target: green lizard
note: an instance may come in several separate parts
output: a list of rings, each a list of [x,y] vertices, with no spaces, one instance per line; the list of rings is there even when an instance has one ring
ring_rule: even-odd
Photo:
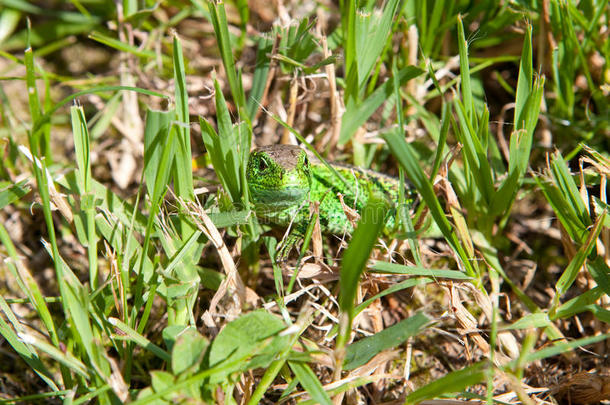
[[[392,177],[372,171],[335,163],[330,164],[346,181],[346,185],[326,166],[316,158],[308,156],[305,150],[293,145],[275,145],[258,148],[250,153],[246,174],[250,195],[258,218],[285,227],[292,225],[292,231],[278,252],[278,258],[284,260],[297,241],[303,238],[310,220],[310,202],[319,202],[319,218],[322,232],[338,235],[352,232],[353,226],[346,213],[352,209],[359,213],[364,207],[371,192],[383,194],[387,197],[390,209],[383,213],[387,233],[393,231],[396,223],[395,216],[399,195],[399,181]],[[411,202],[411,194],[407,193],[405,197],[406,202]]]

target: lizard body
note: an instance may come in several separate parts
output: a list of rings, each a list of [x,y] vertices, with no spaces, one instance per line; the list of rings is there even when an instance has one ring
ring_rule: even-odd
[[[331,162],[332,167],[345,179],[348,185],[344,184],[329,168],[297,146],[289,145],[273,145],[259,148],[251,151],[246,172],[250,194],[257,216],[261,219],[280,226],[293,225],[293,239],[291,243],[303,237],[310,218],[310,202],[319,202],[319,217],[322,232],[339,235],[353,232],[353,227],[346,213],[346,207],[360,213],[366,204],[370,193],[378,193],[386,196],[390,209],[382,213],[386,231],[391,232],[395,225],[395,215],[399,192],[399,181],[392,177],[373,171]]]

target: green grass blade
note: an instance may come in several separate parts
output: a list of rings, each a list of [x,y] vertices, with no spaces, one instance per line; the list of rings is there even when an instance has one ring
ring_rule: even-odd
[[[111,386],[107,384],[100,387],[99,388],[79,397],[72,402],[71,405],[79,405],[83,403],[89,403],[97,397],[112,389],[112,387]]]
[[[384,200],[375,195],[371,195],[369,200],[356,227],[352,238],[344,255],[340,275],[340,290],[339,303],[341,310],[351,315],[354,309],[354,301],[359,282],[360,277],[365,267],[378,236],[383,226],[383,221],[386,205]]]
[[[511,133],[510,146],[509,173],[517,169],[521,175],[526,171],[531,151],[534,132],[538,119],[543,94],[544,84],[544,77],[535,79],[531,90],[524,104],[518,121],[516,121],[516,130]]]
[[[345,105],[358,100],[359,86],[359,76],[357,60],[356,25],[356,0],[342,0],[341,26],[343,35],[344,63],[344,68],[346,80],[344,99]]]
[[[573,178],[567,164],[560,154],[556,153],[551,160],[551,172],[556,185],[566,202],[568,208],[578,219],[583,226],[590,226],[592,223],[584,202],[578,190],[576,183]],[[581,235],[580,240],[584,240]]]
[[[352,370],[365,364],[372,358],[382,351],[391,349],[405,342],[408,338],[419,334],[432,320],[422,313],[418,313],[391,326],[382,330],[374,335],[366,337],[358,341],[347,346],[344,367],[345,370]]]
[[[233,100],[237,106],[243,120],[247,118],[245,96],[242,85],[238,78],[232,51],[232,46],[228,29],[228,23],[223,1],[218,1],[214,0],[208,2],[209,11],[221,56],[233,98]]]
[[[387,100],[392,96],[394,89],[393,81],[396,79],[401,87],[410,80],[422,74],[424,71],[414,66],[409,66],[400,70],[398,76],[387,81],[379,87],[368,97],[361,103],[357,103],[352,100],[348,100],[346,106],[346,110],[342,118],[342,124],[339,139],[339,144],[344,144],[349,141],[357,129],[366,122],[371,115],[380,107],[383,102]]]
[[[583,338],[568,342],[558,342],[549,347],[545,347],[545,348],[529,354],[525,356],[525,362],[532,362],[540,360],[566,352],[602,341],[610,339],[610,334],[602,334],[600,335]],[[506,366],[511,367],[516,362],[512,361]]]
[[[610,324],[610,312],[609,310],[598,305],[590,305],[587,309],[599,320],[607,324]]]
[[[428,399],[436,398],[444,394],[459,392],[470,386],[478,383],[484,380],[486,376],[489,363],[485,361],[477,363],[463,369],[452,372],[420,388],[408,395],[404,403],[406,405],[414,405]]]
[[[98,111],[89,121],[91,139],[96,140],[100,138],[108,129],[111,126],[112,120],[121,105],[121,101],[122,97],[121,93],[117,93],[111,97],[102,110]]]
[[[174,153],[176,148],[177,126],[173,125],[168,128],[159,128],[160,133],[166,134],[166,141],[161,143],[162,152],[155,178],[147,221],[143,247],[139,259],[138,268],[134,291],[135,298],[130,317],[130,325],[134,327],[137,314],[144,303],[145,280],[146,274],[144,270],[148,260],[148,251],[151,246],[151,239],[155,230],[155,225],[156,217],[161,207],[162,199],[167,189],[169,178],[166,174],[170,173]],[[153,294],[148,296],[143,319],[142,318],[137,328],[141,331],[145,328],[146,324],[147,315],[151,305],[154,294],[155,287],[152,287]],[[163,124],[163,118],[159,117],[160,122],[156,120],[152,122],[158,124]],[[155,134],[155,127],[150,132]]]
[[[567,3],[560,3],[559,7],[561,12],[562,22],[566,21],[562,25],[563,33],[567,39],[565,42],[570,52],[569,57],[573,58],[575,54],[576,56],[586,80],[589,91],[590,91],[595,102],[600,111],[607,111],[607,97],[604,97],[599,90],[592,77],[589,67],[589,63],[581,45],[581,41],[574,30],[576,25],[571,18],[580,14],[572,8],[569,7]],[[586,22],[581,25],[585,26]]]
[[[77,175],[78,180],[82,185],[84,192],[81,198],[81,209],[85,216],[86,220],[86,244],[88,252],[89,276],[92,290],[98,289],[99,281],[97,258],[97,245],[98,239],[95,227],[95,203],[94,196],[91,192],[91,174],[89,134],[83,108],[75,106],[71,108],[71,117],[76,159],[78,168]]]
[[[70,352],[65,352],[29,334],[20,334],[19,337],[23,342],[31,345],[36,348],[41,352],[45,354],[67,367],[73,372],[88,380],[92,377],[86,365],[82,362]]]
[[[548,180],[535,177],[536,181],[561,223],[572,238],[579,243],[584,243],[588,234],[588,228],[592,223],[576,184],[565,161],[559,153],[555,153],[551,158],[550,171],[551,178]]]
[[[476,274],[464,249],[460,243],[455,232],[447,218],[443,210],[431,184],[420,165],[418,160],[410,145],[407,145],[403,137],[398,132],[390,132],[384,137],[387,142],[391,152],[396,158],[430,210],[431,215],[442,233],[461,260],[466,274],[470,277],[475,277]]]
[[[603,227],[603,220],[605,216],[605,212],[601,217],[599,217],[594,227],[591,231],[587,239],[586,243],[582,245],[576,254],[562,274],[557,282],[555,287],[557,295],[557,299],[561,296],[565,294],[576,278],[585,261],[595,246],[598,237]]]
[[[460,68],[461,90],[465,113],[465,115],[471,122],[474,118],[474,105],[472,93],[468,55],[468,44],[465,38],[462,16],[457,15],[458,45],[460,60]]]
[[[57,259],[62,267],[62,273],[64,277],[63,286],[60,290],[62,298],[62,304],[67,317],[70,321],[73,333],[73,337],[80,347],[87,354],[87,358],[91,367],[102,380],[110,376],[110,366],[104,356],[99,334],[92,324],[93,313],[92,315],[89,310],[91,308],[89,295],[86,289],[60,256],[58,254]],[[45,247],[47,251],[51,251],[52,247],[45,243]]]
[[[605,262],[601,256],[592,261],[587,262],[587,269],[600,288],[604,291],[604,293],[610,297],[610,268]]]
[[[121,337],[130,340],[135,343],[139,346],[149,351],[161,359],[167,362],[171,362],[171,357],[169,353],[168,353],[160,347],[151,342],[135,330],[116,318],[108,318],[108,320],[114,328],[115,327],[124,333],[125,333],[126,337]]]
[[[177,121],[176,128],[177,136],[175,140],[177,145],[174,157],[174,162],[175,172],[173,176],[176,195],[188,201],[194,200],[194,193],[192,177],[192,167],[191,163],[192,157],[190,139],[190,126],[188,100],[188,94],[186,88],[186,82],[184,61],[181,42],[178,36],[174,34],[173,43],[173,59],[174,65],[175,97]],[[181,229],[182,233],[182,237],[185,237],[185,229]]]
[[[21,11],[9,8],[4,8],[0,13],[0,47],[5,40],[12,35],[19,22],[21,18]]]
[[[28,136],[32,165],[32,169],[34,173],[42,204],[44,218],[52,251],[51,256],[53,260],[55,271],[59,286],[62,299],[64,298],[65,285],[63,277],[63,268],[60,262],[59,251],[51,209],[51,201],[49,188],[54,187],[51,177],[46,168],[46,161],[42,156],[42,148],[40,144],[40,133],[44,131],[44,127],[42,124],[37,132],[35,129],[28,131]],[[40,106],[36,91],[34,73],[34,62],[31,48],[28,48],[25,53],[26,82],[27,84],[30,109],[30,116],[33,117],[34,128],[36,128],[36,124],[42,121]],[[66,367],[62,364],[61,369],[63,381],[66,386],[71,386],[71,378]],[[32,98],[32,93],[36,94],[36,99]]]
[[[533,70],[532,63],[532,41],[531,43],[532,28],[530,24],[527,23],[526,30],[519,68],[519,73],[515,100],[514,121],[518,129],[521,125],[522,120],[521,118],[526,102],[530,96],[532,89]]]
[[[257,39],[258,45],[255,68],[252,80],[252,85],[247,102],[247,110],[250,121],[253,121],[259,111],[259,107],[266,85],[267,79],[269,72],[270,59],[268,55],[271,53],[274,39],[266,35],[262,35]]]
[[[36,84],[33,50],[29,47],[24,54],[24,62],[26,69],[26,84],[28,91],[28,100],[31,118],[33,123],[38,123],[43,113]],[[48,145],[44,145],[44,137],[42,136],[43,128],[41,131],[32,133],[32,137],[30,146],[33,156],[43,156],[48,157],[49,152]]]
[[[372,193],[369,199],[355,230],[353,236],[343,257],[343,261],[340,272],[339,306],[342,312],[339,333],[336,344],[339,357],[338,361],[342,361],[341,354],[351,332],[351,324],[354,316],[355,300],[361,275],[365,269],[366,264],[379,234],[383,228],[386,209],[387,209],[385,199]]]
[[[460,271],[452,270],[428,268],[417,266],[408,266],[395,263],[380,261],[374,261],[369,271],[381,273],[394,274],[399,274],[415,276],[422,276],[438,278],[446,278],[460,280],[468,280],[470,278]]]
[[[604,295],[604,290],[599,287],[594,287],[560,305],[554,312],[551,320],[562,319],[566,319],[583,312],[589,310],[590,306],[600,299],[600,297]]]
[[[455,108],[460,126],[460,130],[456,132],[457,139],[463,144],[463,150],[464,158],[468,163],[465,170],[467,176],[473,179],[477,186],[477,190],[484,200],[484,205],[478,210],[482,211],[487,207],[494,193],[493,180],[493,176],[487,155],[487,151],[481,143],[480,134],[476,132],[475,127],[472,121],[468,116],[467,107],[458,100],[455,100]],[[486,130],[486,126],[482,123],[480,129]],[[488,111],[485,107],[484,116],[488,116]]]
[[[161,168],[161,161],[164,149],[167,144],[171,122],[176,114],[174,110],[168,111],[156,111],[148,109],[146,115],[146,120],[144,132],[144,178],[146,182],[148,195],[151,201],[156,201],[155,186],[157,178],[162,178],[161,183],[168,184],[170,173],[170,165],[163,166],[164,171],[160,172]]]
[[[35,309],[37,314],[43,323],[53,344],[58,347],[60,342],[53,319],[40,289],[34,278],[28,270],[24,267],[19,258],[15,247],[11,240],[5,227],[0,223],[0,241],[5,248],[10,258],[3,261],[16,280],[21,290],[27,295],[28,299]]]
[[[8,182],[0,182],[0,210],[11,204],[17,201],[31,191],[30,187],[27,184],[27,180],[23,180],[15,184]]]
[[[93,40],[108,46],[117,50],[123,52],[135,55],[135,56],[154,59],[159,55],[153,51],[143,50],[137,47],[123,42],[119,40],[105,35],[98,32],[92,32],[88,37]]]
[[[309,366],[305,363],[293,361],[289,361],[288,364],[290,368],[294,373],[302,387],[308,392],[312,399],[316,401],[316,403],[330,405],[333,403],[320,382]]]
[[[514,330],[536,328],[545,328],[550,325],[551,321],[547,313],[541,312],[536,313],[528,314],[509,325],[505,327],[501,328],[501,330]]]
[[[354,309],[354,315],[356,316],[364,310],[370,305],[377,300],[383,297],[396,292],[412,287],[430,283],[437,281],[431,278],[422,277],[420,278],[411,278],[401,282],[394,284],[386,289],[364,301],[360,304]]]
[[[249,151],[250,147],[249,142],[244,139],[244,135],[249,135],[239,125],[234,127],[219,83],[215,80],[215,97],[217,112],[217,120],[218,134],[214,129],[204,118],[200,116],[200,123],[202,130],[202,137],[210,158],[220,181],[226,191],[230,196],[233,203],[240,207],[247,205],[242,200],[245,190],[242,182],[246,161],[244,157]]]
[[[180,248],[175,252],[174,256],[172,256],[167,265],[163,270],[164,274],[170,275],[176,268],[178,275],[178,280],[183,283],[191,283],[196,280],[182,278],[183,275],[181,269],[179,269],[179,265],[181,265],[191,249],[195,246],[198,238],[202,233],[201,231],[196,231],[191,234]],[[198,276],[197,279],[198,282]]]
[[[28,395],[7,399],[3,399],[3,405],[7,404],[6,405],[14,403],[20,404],[25,403],[41,403],[45,400],[50,398],[59,397],[58,399],[62,399],[60,398],[66,396],[75,392],[72,390],[57,390],[59,391],[48,392],[30,395]]]
[[[168,96],[158,92],[130,86],[100,86],[77,92],[66,97],[57,103],[43,115],[38,120],[34,121],[32,132],[37,136],[43,126],[50,121],[52,116],[62,107],[82,96],[96,93],[123,90],[134,91],[143,94],[167,99]]]
[[[398,8],[399,0],[390,0],[384,4],[383,10],[380,15],[375,11],[365,14],[358,12],[356,22],[356,31],[358,35],[357,48],[358,69],[359,75],[358,87],[361,91],[369,78],[370,73],[382,52],[384,48],[391,30],[393,20]],[[363,19],[370,20],[365,22],[366,26],[363,26]]]
[[[53,376],[42,362],[34,348],[25,343],[23,340],[18,337],[17,332],[10,327],[1,316],[0,318],[0,334],[15,351],[49,387],[55,391],[59,389],[55,383]],[[8,319],[13,318],[13,326],[17,322],[16,318],[10,309],[4,298],[0,296],[0,307],[7,317]]]
[[[173,138],[175,143],[173,158],[174,164],[172,164],[174,189],[176,196],[184,201],[194,201],[194,193],[191,162],[192,158],[191,148],[188,97],[186,86],[186,77],[184,60],[180,38],[175,34],[173,40],[173,58],[175,89],[176,120],[173,124],[173,129],[177,135]],[[168,305],[168,316],[170,325],[184,325],[195,322],[192,312],[198,290],[199,280],[195,266],[196,261],[201,252],[201,247],[193,245],[193,236],[197,234],[188,219],[181,215],[179,216],[178,237],[173,239],[174,245],[181,245],[180,240],[185,241],[183,246],[179,246],[179,250],[182,254],[181,266],[178,267],[177,276],[180,280],[175,286],[172,281],[168,287],[167,301]],[[170,245],[164,249],[170,254],[174,253],[176,247]],[[191,246],[190,250],[184,250],[184,246]],[[180,288],[187,286],[187,290]],[[167,238],[162,238],[163,242]]]

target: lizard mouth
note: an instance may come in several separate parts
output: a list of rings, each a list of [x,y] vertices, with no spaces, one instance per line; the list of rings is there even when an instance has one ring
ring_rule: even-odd
[[[271,211],[281,210],[285,208],[292,207],[299,204],[306,199],[309,191],[307,187],[297,186],[289,186],[285,185],[281,188],[263,188],[251,183],[249,184],[250,188],[251,198],[255,203],[257,211],[261,209]]]

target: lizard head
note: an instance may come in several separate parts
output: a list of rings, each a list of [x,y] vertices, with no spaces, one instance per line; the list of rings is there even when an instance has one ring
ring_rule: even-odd
[[[250,153],[246,173],[251,199],[254,203],[257,211],[263,210],[273,212],[300,205],[308,196],[311,184],[310,169],[310,163],[305,151],[296,146],[286,145],[274,145],[256,149]]]

